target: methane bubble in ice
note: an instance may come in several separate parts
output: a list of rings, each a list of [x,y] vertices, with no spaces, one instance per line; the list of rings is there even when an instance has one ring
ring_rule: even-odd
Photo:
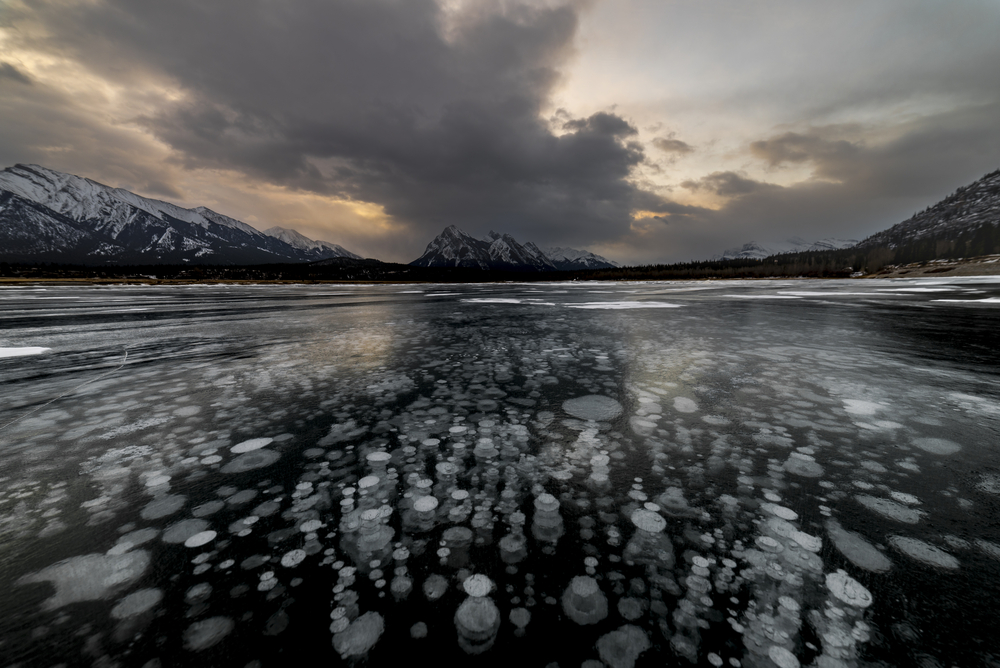
[[[768,653],[769,658],[780,668],[800,668],[800,661],[787,649],[778,645],[774,645],[769,648]]]
[[[182,544],[195,535],[207,530],[209,525],[207,521],[199,519],[185,519],[169,526],[164,532],[161,538],[164,542],[172,544]]]
[[[603,636],[597,642],[598,652],[603,662],[612,668],[633,668],[638,657],[651,646],[648,636],[641,628],[633,625],[625,625]]]
[[[889,542],[900,551],[914,559],[929,565],[950,569],[955,569],[959,567],[959,561],[953,556],[938,548],[918,539],[896,535],[889,537]]]
[[[572,416],[583,420],[602,421],[610,421],[620,416],[623,411],[622,405],[612,398],[600,395],[588,395],[563,401],[563,409]]]
[[[214,540],[218,533],[210,529],[205,531],[202,531],[191,536],[184,541],[184,545],[189,548],[200,547]]]
[[[137,616],[155,607],[163,599],[163,594],[162,590],[153,588],[147,588],[136,591],[122,598],[111,610],[111,617],[119,620]]]
[[[917,438],[913,440],[913,444],[920,449],[933,454],[944,455],[951,455],[961,450],[961,446],[955,442],[939,438]]]
[[[333,646],[340,656],[345,659],[365,656],[368,652],[378,641],[384,630],[384,621],[381,615],[375,612],[367,612],[351,622],[347,628],[333,636]]]
[[[268,437],[261,438],[256,438],[241,442],[235,445],[231,448],[231,452],[235,454],[242,454],[261,449],[273,442],[273,439]]]
[[[639,529],[653,533],[658,533],[663,531],[666,526],[666,521],[657,513],[642,508],[634,511],[631,516],[631,520],[635,526]]]
[[[477,574],[471,576],[464,581],[463,588],[468,595],[474,597],[480,597],[488,595],[492,588],[492,582],[488,577],[482,574]]]
[[[867,608],[872,604],[873,600],[871,593],[862,585],[841,569],[826,575],[826,586],[837,599],[856,608]]]
[[[698,410],[698,406],[692,399],[684,397],[675,397],[673,401],[675,410],[682,413],[693,413]]]
[[[231,632],[234,627],[234,621],[228,617],[217,616],[193,623],[183,633],[184,647],[191,651],[201,651],[215,645]]]
[[[149,554],[142,550],[136,550],[119,555],[89,554],[66,559],[35,573],[25,576],[18,581],[22,584],[49,582],[55,587],[55,594],[44,602],[43,607],[50,610],[72,603],[106,598],[135,581],[144,573],[150,562]]]
[[[186,497],[179,495],[167,495],[155,499],[147,504],[140,513],[141,518],[148,520],[159,519],[173,514],[180,510],[186,503]]]
[[[238,456],[222,467],[222,472],[227,474],[240,473],[266,467],[276,462],[281,456],[274,451],[262,449],[242,454]]]
[[[565,614],[578,624],[585,625],[596,624],[608,616],[608,602],[595,579],[588,576],[577,576],[572,579],[562,597],[562,606]]]
[[[855,498],[858,502],[871,510],[885,517],[909,524],[915,524],[919,522],[922,514],[921,511],[907,507],[890,500],[874,497],[867,495],[856,495]]]
[[[827,531],[836,548],[850,561],[856,566],[872,572],[887,572],[892,566],[892,562],[859,534],[846,530],[835,519],[829,519],[826,524]]]

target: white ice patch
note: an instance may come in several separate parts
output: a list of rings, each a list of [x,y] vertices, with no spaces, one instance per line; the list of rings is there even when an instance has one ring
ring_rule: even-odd
[[[14,348],[0,347],[0,358],[26,356],[40,354],[51,350],[51,348],[43,347],[22,347]]]
[[[656,301],[630,302],[620,301],[622,302],[590,302],[575,304],[565,304],[570,308],[598,310],[627,310],[651,308],[678,308],[682,305]]]
[[[920,449],[933,454],[944,455],[951,455],[961,450],[961,446],[955,442],[944,439],[936,438],[917,438],[913,440],[913,444]]]
[[[845,405],[845,411],[852,415],[865,416],[870,416],[875,415],[877,411],[886,408],[883,404],[862,400],[846,399],[842,401]]]
[[[698,411],[698,405],[692,399],[684,397],[675,397],[673,402],[675,410],[682,413],[692,413]]]
[[[466,299],[462,299],[463,302],[480,303],[494,303],[517,304],[521,304],[523,300],[511,298],[468,298]]]
[[[988,297],[990,298],[978,299],[936,299],[930,301],[939,302],[966,303],[987,305],[994,304],[1000,304],[1000,297]]]
[[[150,562],[149,553],[143,550],[137,550],[118,555],[88,554],[70,558],[59,562],[40,571],[21,578],[18,583],[25,584],[49,581],[55,586],[55,594],[42,604],[45,609],[52,610],[71,603],[107,598],[115,591],[133,583],[144,573]]]

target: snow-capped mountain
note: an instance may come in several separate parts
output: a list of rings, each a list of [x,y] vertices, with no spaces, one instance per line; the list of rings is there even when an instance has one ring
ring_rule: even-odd
[[[612,261],[588,251],[558,247],[550,247],[542,250],[551,259],[558,269],[595,269],[616,267],[621,266],[616,262]]]
[[[250,264],[306,261],[339,256],[344,252],[340,247],[306,250],[258,230],[242,222],[203,207],[188,209],[166,202],[142,197],[123,189],[110,187],[88,179],[33,165],[18,165],[0,171],[0,259],[15,261],[51,261],[93,264],[120,263],[175,263]]]
[[[761,259],[780,254],[811,251],[836,250],[853,247],[858,244],[858,240],[846,240],[831,238],[824,239],[814,242],[808,242],[798,237],[793,237],[781,242],[764,244],[754,241],[744,244],[740,247],[728,249],[721,254],[712,257],[711,260],[754,259]]]
[[[499,234],[492,231],[483,239],[476,238],[451,225],[429,243],[423,255],[409,264],[416,266],[431,267],[466,267],[486,269],[502,269],[542,271],[591,269],[618,266],[589,252],[572,249],[553,249],[559,252],[558,257],[554,257],[531,242],[521,244],[508,234]]]
[[[310,239],[295,230],[276,226],[263,230],[264,234],[280,240],[307,254],[315,255],[317,259],[327,259],[333,257],[346,257],[354,259],[362,259],[361,257],[345,249],[340,245],[325,241]]]
[[[977,231],[987,225],[997,226],[1000,222],[1000,170],[996,170],[967,186],[958,188],[956,192],[907,220],[869,237],[858,244],[859,248],[887,247],[891,248],[923,242],[952,241],[960,237]],[[970,249],[970,255],[978,252]]]

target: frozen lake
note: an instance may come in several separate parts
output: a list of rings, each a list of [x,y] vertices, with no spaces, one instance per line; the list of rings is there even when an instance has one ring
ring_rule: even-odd
[[[0,290],[0,650],[4,665],[239,666],[390,664],[421,656],[419,663],[496,665],[623,666],[1000,666],[1000,280],[984,278],[906,280],[380,286],[7,287]]]

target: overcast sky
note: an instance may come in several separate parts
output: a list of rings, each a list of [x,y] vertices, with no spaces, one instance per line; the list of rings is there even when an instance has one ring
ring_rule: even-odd
[[[367,256],[406,262],[419,256],[430,239],[451,223],[477,236],[494,229],[537,244],[586,248],[625,263],[697,260],[749,241],[774,242],[790,237],[859,239],[898,222],[1000,165],[1000,4],[994,0],[740,0],[472,1],[456,0],[0,0],[0,166],[35,163],[187,206],[203,205],[262,229],[279,224]]]

